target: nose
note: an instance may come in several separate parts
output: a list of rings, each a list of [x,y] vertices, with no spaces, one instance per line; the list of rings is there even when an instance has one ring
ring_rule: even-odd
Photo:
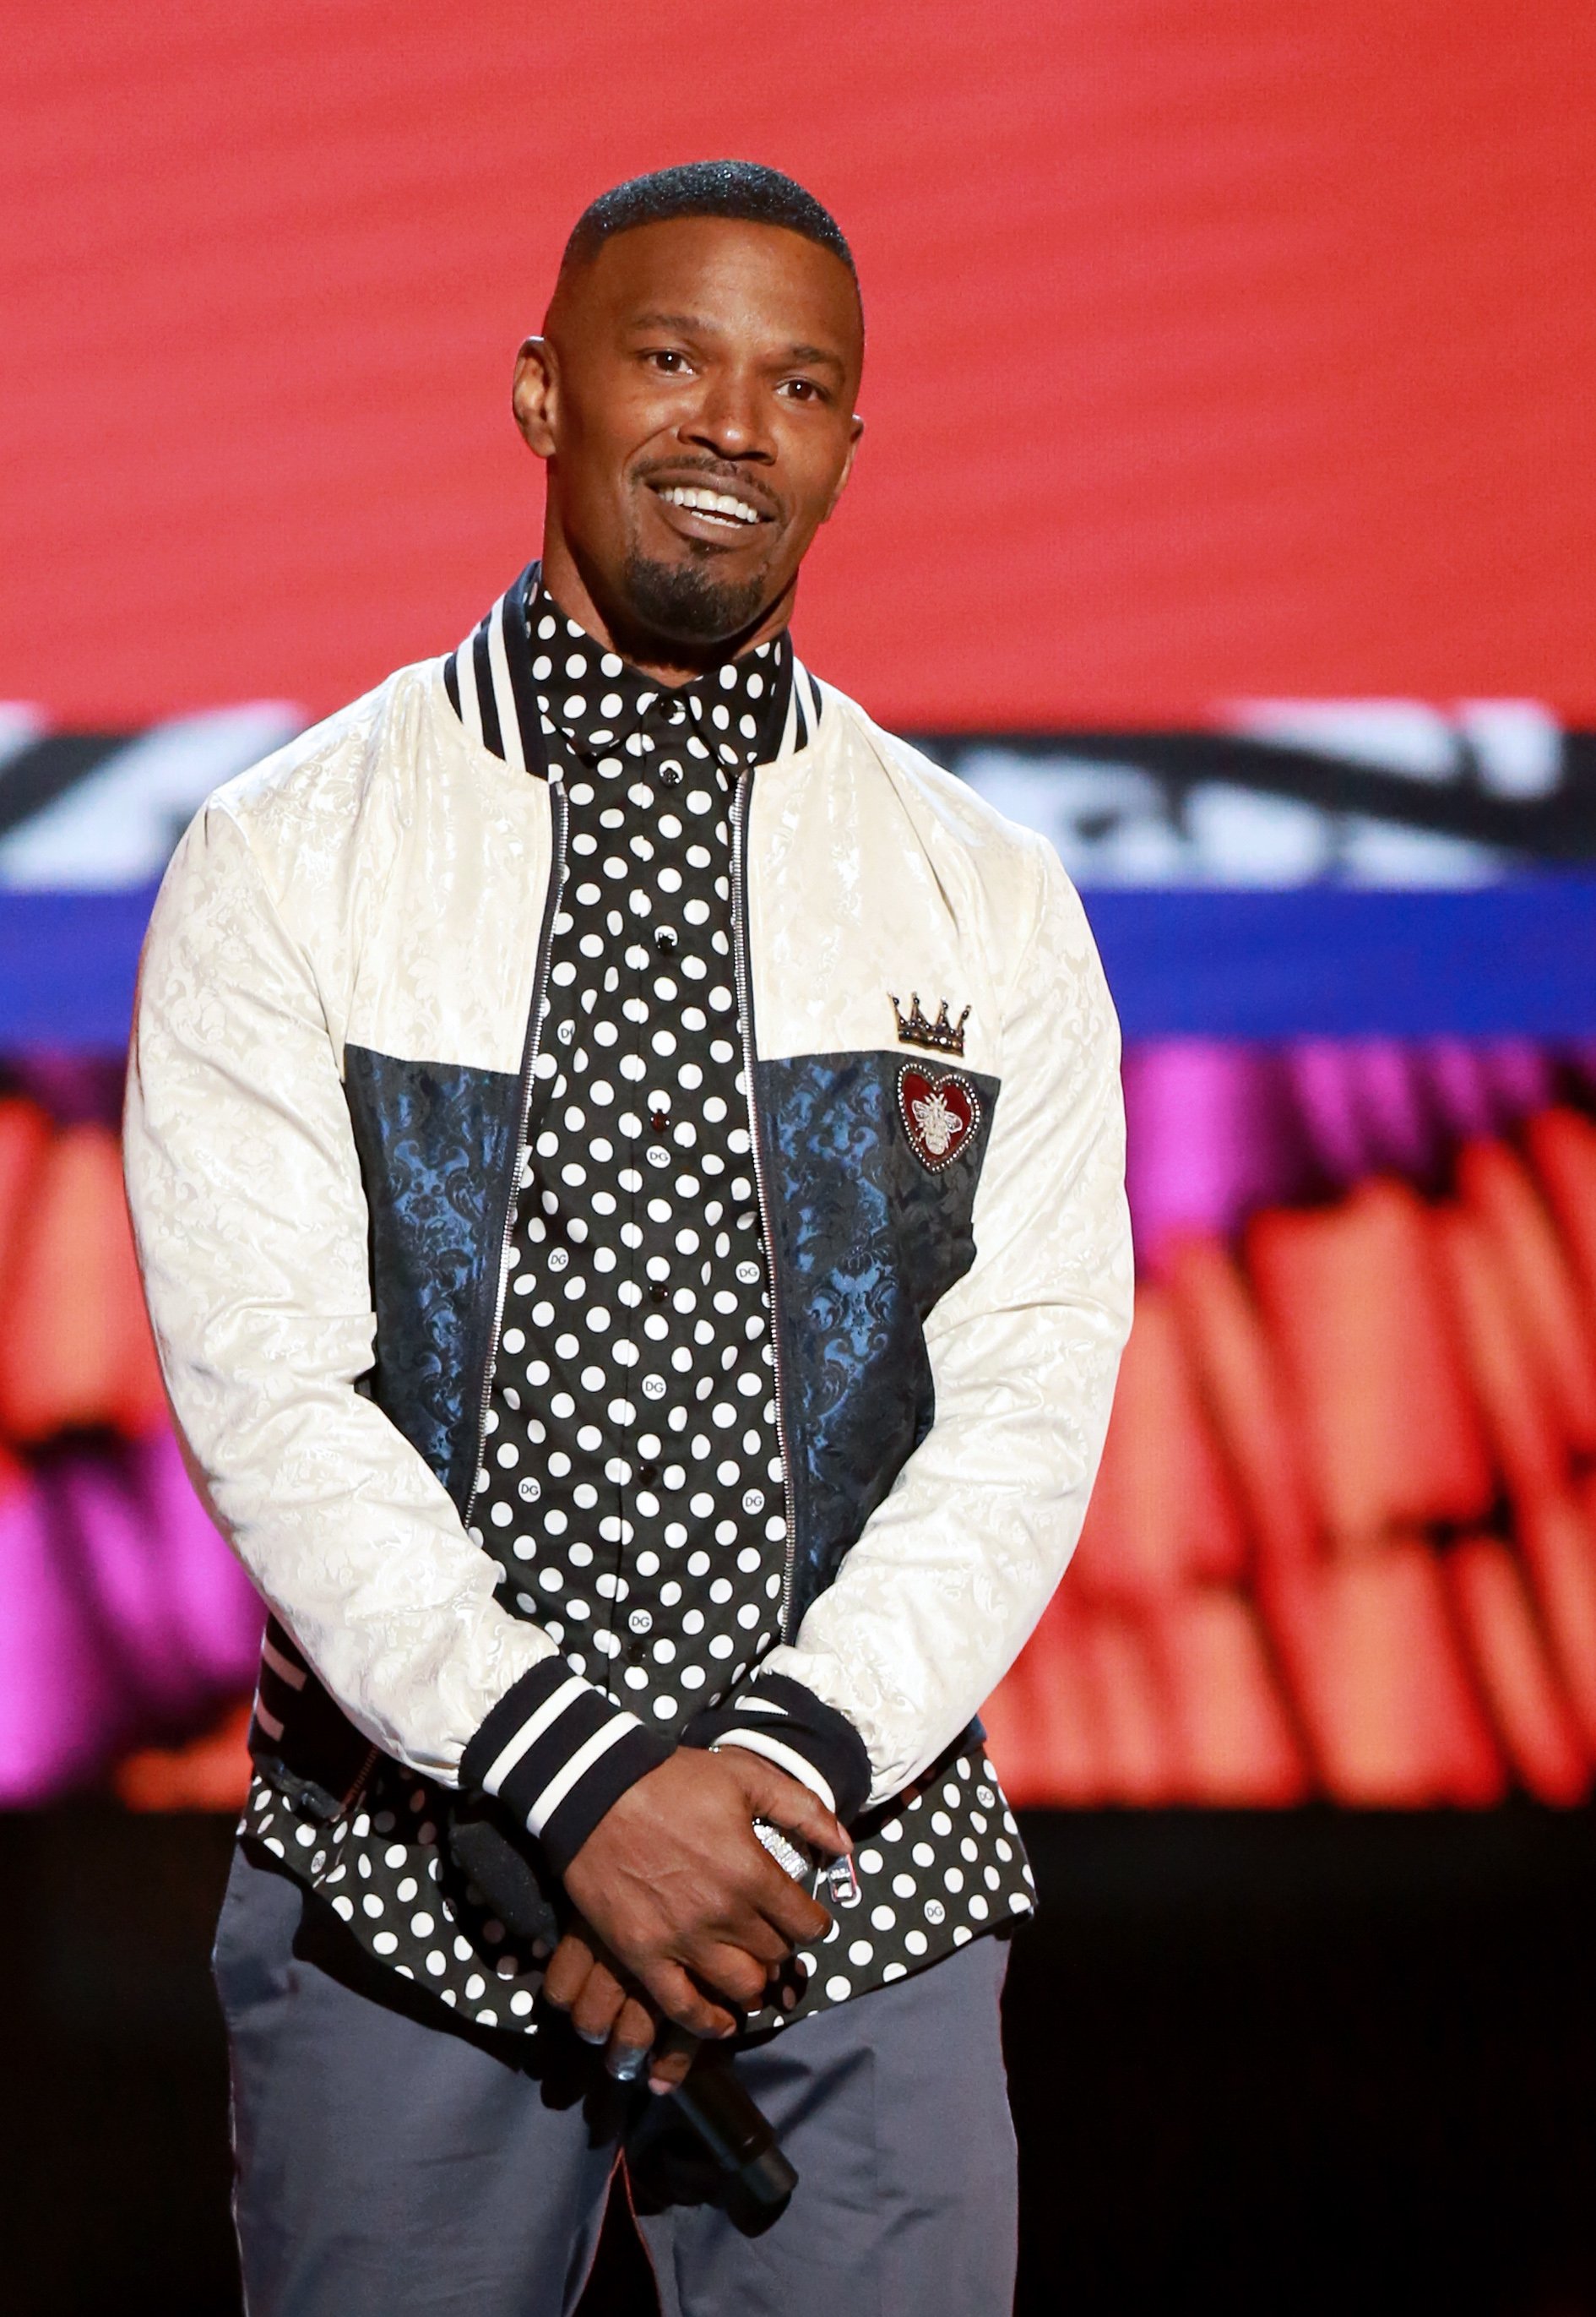
[[[775,456],[756,380],[750,375],[728,370],[709,372],[695,410],[685,419],[682,431],[685,439],[727,461],[770,462]]]

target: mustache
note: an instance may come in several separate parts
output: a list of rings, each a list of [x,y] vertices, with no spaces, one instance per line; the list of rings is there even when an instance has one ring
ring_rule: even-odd
[[[632,470],[635,479],[646,484],[658,478],[673,482],[686,482],[700,479],[733,485],[762,505],[774,517],[783,514],[782,503],[762,480],[735,461],[718,459],[709,453],[699,458],[682,457],[654,461]]]

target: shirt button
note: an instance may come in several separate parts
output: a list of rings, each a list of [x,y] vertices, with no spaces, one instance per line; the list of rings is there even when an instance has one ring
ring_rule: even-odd
[[[628,1621],[629,1628],[634,1634],[641,1635],[648,1633],[651,1629],[653,1621],[651,1612],[639,1606],[629,1613]]]
[[[650,1122],[652,1131],[657,1134],[664,1134],[668,1129],[668,1119],[666,1114],[662,1111],[656,1110],[651,1114]]]
[[[667,1286],[663,1282],[655,1282],[650,1284],[648,1293],[651,1302],[661,1305],[667,1300],[668,1291]]]
[[[666,954],[673,953],[678,946],[678,937],[674,931],[667,926],[660,926],[655,928],[654,938],[655,948]]]
[[[651,1485],[659,1478],[659,1467],[654,1463],[643,1463],[638,1469],[638,1479],[646,1485]]]
[[[682,777],[681,768],[673,763],[661,766],[659,777],[663,786],[673,788],[680,784]]]

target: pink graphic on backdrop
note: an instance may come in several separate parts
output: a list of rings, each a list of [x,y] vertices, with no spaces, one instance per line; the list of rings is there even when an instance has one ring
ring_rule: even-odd
[[[1309,1040],[1292,1047],[1284,1065],[1312,1151],[1320,1168],[1332,1185],[1346,1185],[1361,1177],[1373,1165],[1372,1152],[1351,1059],[1343,1044],[1325,1040]]]
[[[175,1723],[192,1715],[203,1698],[205,1685],[196,1680],[176,1609],[165,1539],[152,1526],[126,1485],[120,1460],[85,1455],[64,1459],[45,1478],[45,1497],[63,1562],[70,1556],[83,1573],[90,1602],[119,1660],[141,1714],[161,1723]]]
[[[1554,1099],[1555,1070],[1549,1058],[1530,1041],[1503,1040],[1485,1046],[1446,1038],[1418,1045],[1388,1039],[1297,1041],[1278,1050],[1222,1041],[1184,1038],[1140,1043],[1127,1051],[1124,1070],[1128,1134],[1128,1184],[1139,1265],[1156,1276],[1179,1238],[1196,1231],[1231,1237],[1259,1207],[1339,1194],[1373,1175],[1390,1172],[1427,1185],[1438,1180],[1456,1143],[1505,1132]]]
[[[254,1677],[265,1615],[261,1599],[196,1496],[174,1435],[167,1428],[128,1451],[128,1466],[140,1516],[160,1539],[169,1597],[195,1677],[219,1692],[229,1693],[249,1686]]]
[[[1439,1150],[1435,1120],[1426,1101],[1421,1071],[1411,1049],[1392,1039],[1369,1039],[1348,1049],[1378,1168],[1391,1168],[1413,1179],[1427,1179],[1438,1161]]]
[[[1186,1038],[1141,1043],[1127,1053],[1124,1069],[1128,1140],[1128,1187],[1139,1264],[1156,1274],[1169,1248],[1184,1234],[1231,1234],[1258,1205],[1290,1197],[1302,1187],[1306,1157],[1301,1130],[1277,1056],[1260,1048],[1231,1042]]]
[[[124,1721],[124,1692],[84,1597],[81,1570],[60,1552],[58,1530],[37,1483],[12,1470],[0,1472],[0,1808],[37,1803],[94,1774],[114,1745]]]
[[[128,1448],[70,1453],[49,1460],[41,1473],[0,1471],[0,1808],[31,1804],[93,1778],[115,1752],[154,1730],[190,1728],[249,1686],[254,1677],[264,1614],[260,1600],[194,1494],[170,1431]]]

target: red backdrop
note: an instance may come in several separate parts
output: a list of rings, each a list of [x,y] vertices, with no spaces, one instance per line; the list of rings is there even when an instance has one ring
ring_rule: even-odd
[[[7,11],[0,156],[0,430],[8,464],[0,546],[0,690],[87,722],[264,693],[327,708],[406,658],[448,646],[536,543],[536,477],[507,419],[507,371],[576,209],[607,182],[666,160],[734,152],[787,166],[834,205],[858,249],[871,322],[867,447],[850,501],[821,549],[799,619],[809,656],[887,719],[914,727],[1181,721],[1237,694],[1536,694],[1591,720],[1596,467],[1590,442],[1596,333],[1596,18],[1582,0],[1347,0],[1308,10],[1270,0],[924,0],[743,7],[293,0],[238,11],[205,0],[77,0],[74,8]]]

